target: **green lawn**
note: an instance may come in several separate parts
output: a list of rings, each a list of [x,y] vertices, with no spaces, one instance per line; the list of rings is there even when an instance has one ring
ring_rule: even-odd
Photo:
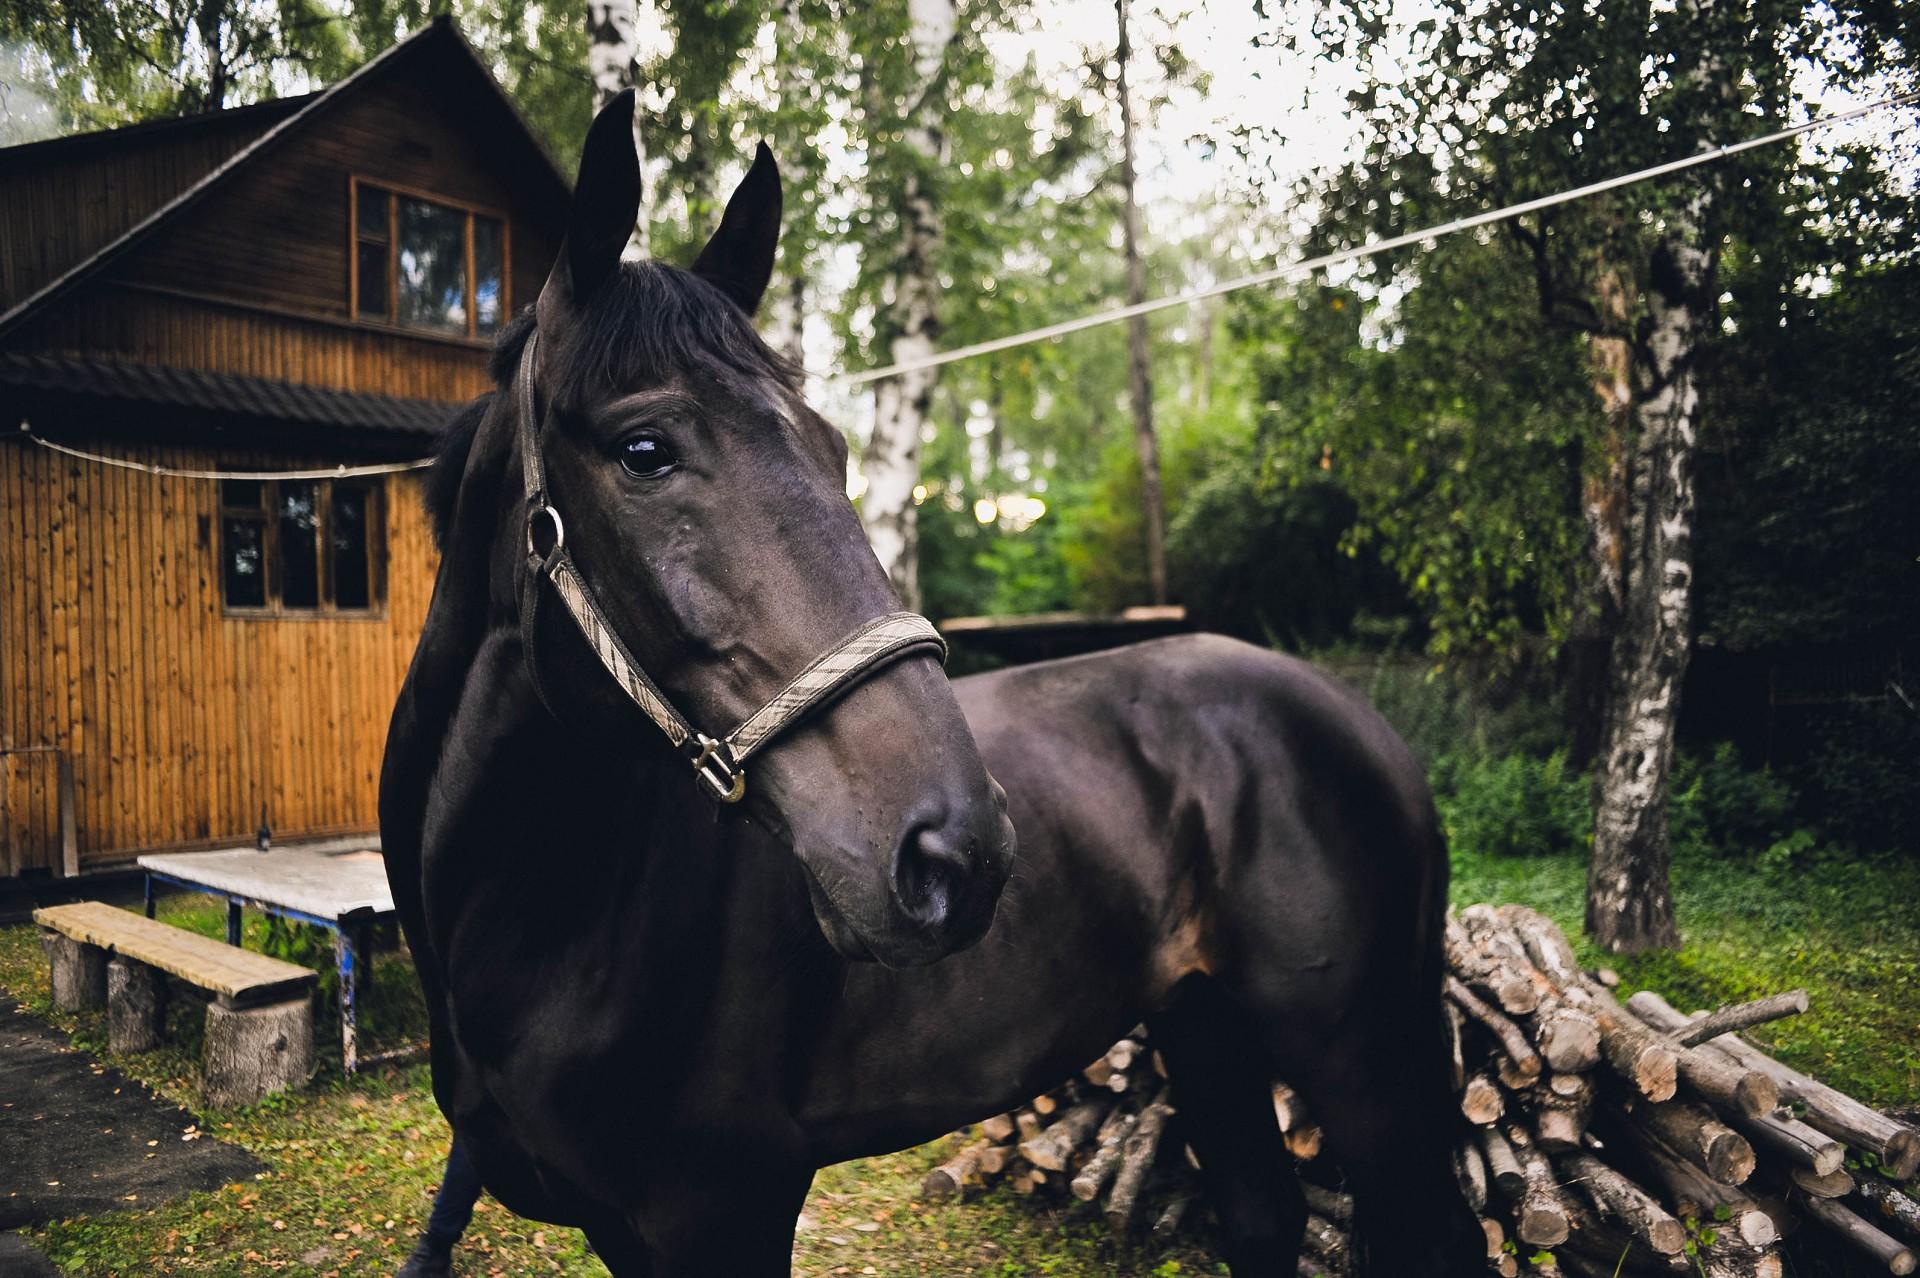
[[[204,1113],[209,1131],[255,1152],[270,1170],[251,1182],[154,1208],[53,1224],[34,1237],[68,1271],[85,1275],[212,1274],[265,1271],[325,1276],[389,1274],[424,1220],[449,1139],[421,1065],[342,1079],[335,1064],[308,1091],[249,1108]],[[1762,1033],[1779,1056],[1875,1103],[1895,1107],[1916,1105],[1920,1085],[1920,866],[1833,861],[1780,869],[1685,863],[1675,873],[1685,947],[1676,955],[1608,961],[1631,988],[1656,987],[1685,1008],[1802,986],[1812,996],[1811,1012]],[[806,1275],[980,1274],[996,1276],[1187,1275],[1220,1272],[1198,1240],[1167,1250],[1117,1245],[1091,1210],[993,1192],[961,1204],[920,1202],[919,1181],[948,1145],[828,1168],[817,1179],[795,1250],[795,1272]],[[603,1274],[574,1231],[533,1225],[485,1201],[459,1257],[468,1275]],[[1455,857],[1455,902],[1519,900],[1541,908],[1577,935],[1584,870],[1576,859]],[[95,1053],[105,1054],[102,1017],[61,1015],[48,1007],[46,975],[32,927],[0,929],[0,986]],[[400,1042],[418,1031],[420,1009],[401,955],[382,955],[366,1028],[375,1041]],[[191,1076],[198,1030],[183,1010],[167,1050],[113,1062],[170,1097],[197,1107]],[[223,926],[220,908],[200,900],[165,901],[162,918],[217,936]],[[264,925],[249,916],[249,945],[261,944]]]

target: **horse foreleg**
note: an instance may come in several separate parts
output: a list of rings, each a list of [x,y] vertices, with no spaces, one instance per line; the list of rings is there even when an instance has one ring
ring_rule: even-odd
[[[1168,1012],[1150,1021],[1151,1038],[1165,1058],[1176,1110],[1176,1132],[1191,1146],[1200,1164],[1203,1186],[1220,1224],[1222,1248],[1233,1278],[1295,1278],[1306,1215],[1304,1198],[1274,1115],[1266,1056],[1248,1018],[1210,979],[1195,977],[1183,984]]]
[[[610,1220],[604,1223],[586,1227],[584,1231],[595,1254],[615,1278],[653,1278],[656,1272],[651,1251],[640,1236],[631,1228],[618,1220]]]
[[[653,1278],[785,1278],[791,1272],[794,1229],[813,1176],[812,1168],[779,1170],[736,1165],[725,1174],[694,1175],[648,1202],[641,1223],[654,1250]]]

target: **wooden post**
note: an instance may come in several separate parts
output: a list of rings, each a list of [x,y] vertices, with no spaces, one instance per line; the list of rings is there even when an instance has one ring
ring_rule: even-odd
[[[77,845],[77,813],[73,761],[63,749],[58,754],[59,821],[61,845],[61,872],[64,877],[75,877],[80,873]]]

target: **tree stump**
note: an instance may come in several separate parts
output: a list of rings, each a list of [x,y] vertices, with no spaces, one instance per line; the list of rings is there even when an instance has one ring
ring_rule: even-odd
[[[250,1104],[276,1091],[302,1085],[312,1071],[314,1052],[310,999],[303,997],[282,1003],[240,1010],[211,1002],[206,1010],[202,1092],[209,1105]]]
[[[114,957],[107,967],[107,993],[109,1048],[113,1053],[133,1053],[150,1051],[161,1045],[164,1032],[167,987],[165,974],[158,969],[136,961]]]
[[[100,947],[89,945],[57,932],[42,931],[42,945],[50,967],[53,1000],[56,1007],[64,1011],[80,1011],[106,1007],[108,952]]]

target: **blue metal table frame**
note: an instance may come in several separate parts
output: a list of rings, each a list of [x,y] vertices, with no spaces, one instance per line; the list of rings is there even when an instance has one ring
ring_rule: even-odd
[[[396,914],[359,910],[332,919],[159,871],[145,868],[144,903],[146,917],[154,918],[156,906],[156,880],[186,890],[221,898],[227,903],[226,938],[229,945],[241,946],[242,907],[252,907],[269,914],[318,926],[331,932],[339,987],[343,1065],[345,1073],[352,1076],[359,1068],[413,1055],[417,1046],[360,1056],[357,1041],[357,999],[361,982],[371,984],[371,929],[376,923],[395,918]]]

